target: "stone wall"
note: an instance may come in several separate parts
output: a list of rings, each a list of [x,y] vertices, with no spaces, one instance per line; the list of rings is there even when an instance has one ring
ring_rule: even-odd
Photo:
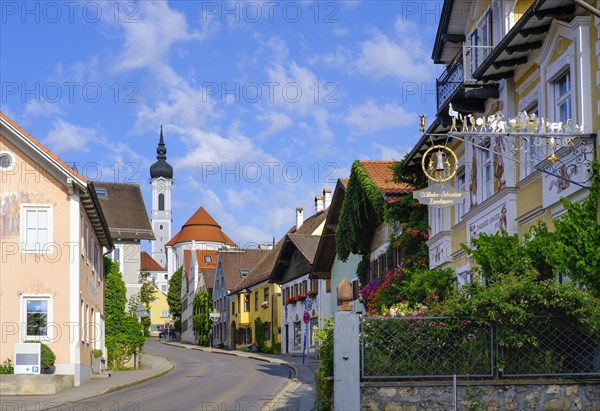
[[[74,375],[45,374],[34,375],[30,374],[16,374],[12,375],[4,374],[0,376],[0,393],[3,395],[32,395],[55,394],[65,390],[74,386]]]
[[[488,411],[521,411],[525,410],[544,411],[569,411],[573,410],[600,411],[600,380],[592,381],[479,381],[458,381],[457,391],[458,410],[482,409]],[[361,383],[361,406],[363,411],[447,411],[453,409],[453,387],[451,382],[369,382]]]

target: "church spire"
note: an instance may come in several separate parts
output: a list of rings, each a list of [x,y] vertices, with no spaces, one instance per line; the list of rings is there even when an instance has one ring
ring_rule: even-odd
[[[157,160],[150,168],[150,172],[151,178],[156,178],[160,177],[172,179],[173,177],[173,169],[171,165],[166,161],[166,156],[167,150],[164,141],[162,125],[161,124],[160,136],[158,145],[156,150],[157,154]]]

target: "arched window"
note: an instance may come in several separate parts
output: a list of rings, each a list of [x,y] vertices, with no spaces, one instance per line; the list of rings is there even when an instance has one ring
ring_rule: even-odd
[[[158,197],[158,207],[159,211],[163,211],[164,209],[164,194],[160,193]]]

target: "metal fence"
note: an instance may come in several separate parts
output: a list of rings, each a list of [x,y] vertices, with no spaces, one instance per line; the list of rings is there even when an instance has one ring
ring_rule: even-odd
[[[361,375],[363,379],[398,379],[462,377],[493,378],[524,376],[600,376],[600,334],[570,319],[559,317],[535,317],[526,327],[509,329],[498,325],[479,325],[468,319],[453,319],[445,317],[363,317],[361,327]],[[526,336],[526,343],[505,344],[508,333]]]

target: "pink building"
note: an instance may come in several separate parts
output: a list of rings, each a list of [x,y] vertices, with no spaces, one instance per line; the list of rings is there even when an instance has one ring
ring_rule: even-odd
[[[13,357],[14,344],[27,340],[38,340],[47,344],[56,355],[54,373],[73,375],[73,384],[77,386],[85,382],[91,375],[91,349],[104,350],[104,294],[103,255],[114,247],[92,183],[52,153],[5,115],[0,112],[0,245],[1,249],[0,284],[1,361]]]

